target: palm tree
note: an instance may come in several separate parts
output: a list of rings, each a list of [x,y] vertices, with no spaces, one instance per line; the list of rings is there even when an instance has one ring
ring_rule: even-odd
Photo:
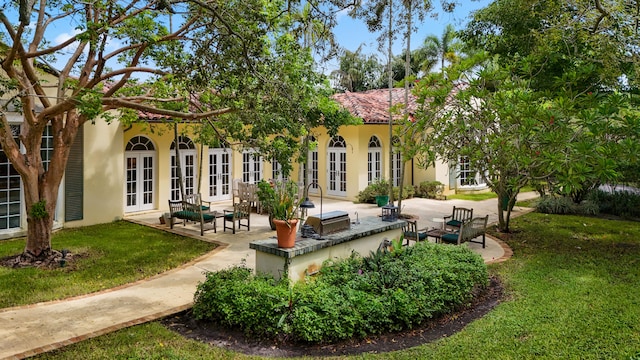
[[[421,67],[421,71],[429,72],[437,60],[440,60],[441,70],[444,74],[445,62],[456,63],[459,59],[457,52],[460,51],[462,45],[460,41],[457,40],[457,35],[453,25],[449,24],[445,28],[440,38],[434,35],[427,36],[423,42],[422,53],[425,56],[424,61]]]
[[[342,90],[354,92],[380,88],[382,84],[381,81],[383,70],[383,65],[380,63],[375,55],[367,55],[362,53],[362,46],[360,46],[353,52],[348,50],[344,50],[339,60],[339,69],[333,71],[331,75],[336,80],[336,86]]]

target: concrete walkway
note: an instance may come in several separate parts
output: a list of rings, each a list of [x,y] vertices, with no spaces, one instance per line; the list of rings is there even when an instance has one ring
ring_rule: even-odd
[[[255,251],[249,249],[248,242],[274,236],[268,225],[267,216],[252,214],[250,232],[243,230],[233,235],[228,231],[223,232],[219,221],[217,234],[209,230],[202,239],[196,227],[179,225],[175,227],[176,232],[220,244],[214,251],[178,268],[138,282],[100,292],[63,300],[5,309],[0,309],[0,359],[21,359],[130,326],[154,320],[190,308],[197,284],[204,279],[204,272],[220,270],[244,262],[250,267],[255,266]],[[419,216],[418,224],[420,228],[441,226],[435,219],[450,214],[453,205],[473,208],[475,217],[489,214],[489,222],[497,222],[497,199],[474,202],[455,200],[441,201],[415,198],[403,201],[403,213]],[[380,215],[381,209],[372,204],[355,204],[348,202],[324,199],[323,212],[335,210],[347,211],[351,218]],[[500,242],[488,236],[485,250],[478,244],[468,244],[472,249],[480,254],[487,263],[501,261],[511,255],[510,250]],[[132,221],[168,230],[168,226],[159,225],[159,211],[127,218]],[[535,197],[535,193],[519,194],[519,200]],[[319,199],[315,198],[316,209],[311,209],[310,214],[319,213]],[[515,207],[513,217],[529,210]],[[226,206],[221,203],[220,210]]]

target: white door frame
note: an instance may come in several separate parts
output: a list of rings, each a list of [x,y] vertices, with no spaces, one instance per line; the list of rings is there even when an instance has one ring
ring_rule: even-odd
[[[155,209],[155,195],[154,190],[156,185],[155,166],[156,160],[155,151],[126,151],[125,156],[125,203],[125,213]]]
[[[327,170],[327,194],[329,195],[345,197],[347,193],[346,190],[346,143],[341,136],[337,136],[330,141],[327,153],[328,154],[327,159],[328,163]]]
[[[231,199],[232,195],[232,154],[230,150],[225,148],[209,148],[209,170],[208,181],[209,189],[208,193],[209,197],[209,201],[221,201]]]

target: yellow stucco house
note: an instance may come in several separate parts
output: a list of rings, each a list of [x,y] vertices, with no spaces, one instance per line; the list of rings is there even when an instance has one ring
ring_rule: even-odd
[[[176,145],[172,128],[152,119],[150,125],[136,124],[127,127],[117,121],[110,124],[100,121],[83,126],[74,145],[60,190],[55,227],[74,227],[114,221],[127,215],[149,211],[167,211],[169,199],[176,199],[180,196],[174,147],[179,146],[181,168],[187,193],[200,192],[204,201],[223,202],[231,200],[234,180],[253,183],[261,180],[281,177],[278,164],[257,157],[250,151],[244,151],[234,148],[209,148],[195,143],[189,135],[180,136]],[[323,128],[313,129],[312,134],[317,146],[310,154],[306,174],[308,181],[319,184],[325,197],[355,201],[356,195],[377,177],[388,177],[390,136],[386,109],[388,105],[388,90],[373,90],[368,92],[339,94],[333,98],[363,120],[363,124],[340,127],[338,135],[330,138]],[[24,235],[26,230],[26,217],[23,203],[21,179],[4,154],[0,150],[0,239]],[[405,184],[416,184],[428,180],[439,180],[450,192],[461,184],[457,173],[466,170],[441,164],[428,169],[420,169],[407,162]],[[7,113],[11,125],[18,128],[23,118],[17,113]],[[52,150],[48,147],[50,134],[46,133],[43,142],[43,153]],[[393,102],[404,97],[402,89],[395,89]],[[293,179],[298,179],[298,166],[294,166]],[[395,171],[393,181],[397,185],[399,172]],[[318,189],[313,185],[309,192],[318,194]]]

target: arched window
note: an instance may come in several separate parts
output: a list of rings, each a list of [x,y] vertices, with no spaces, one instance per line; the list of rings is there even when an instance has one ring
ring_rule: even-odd
[[[156,154],[155,147],[151,140],[144,136],[134,136],[127,144],[125,148],[125,174],[126,178],[125,191],[125,212],[131,212],[154,209],[155,205],[154,199],[155,179],[154,175],[155,171]]]
[[[183,136],[179,136],[177,142],[180,158],[180,165],[185,195],[194,194],[196,183],[196,146],[190,138]],[[177,168],[177,163],[175,154],[176,142],[174,139],[170,147],[171,151],[171,162],[170,166],[171,170],[171,183],[170,194],[171,200],[180,200],[181,198],[179,180]]]
[[[368,147],[368,184],[373,183],[376,179],[380,179],[382,176],[382,147],[379,138],[375,136],[371,136],[369,140]]]
[[[392,139],[392,143],[395,148],[393,156],[393,186],[400,186],[400,181],[401,169],[403,165],[402,159],[402,155],[399,148],[401,144],[401,141],[399,137],[395,136]]]
[[[346,160],[346,143],[343,137],[337,135],[331,139],[328,145],[328,155],[327,157],[328,161],[327,184],[328,191],[326,192],[330,195],[346,196],[346,171],[347,167]]]

